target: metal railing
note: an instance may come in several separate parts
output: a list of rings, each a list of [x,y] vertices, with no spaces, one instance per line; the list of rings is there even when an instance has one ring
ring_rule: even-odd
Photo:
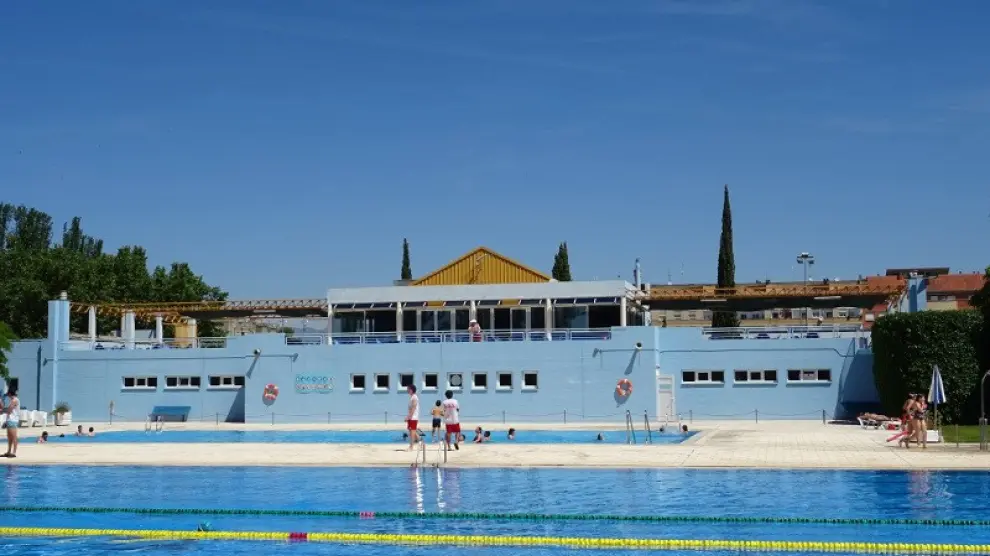
[[[646,444],[652,444],[652,430],[650,425],[648,411],[644,410],[644,423],[646,438]]]
[[[627,409],[625,418],[626,422],[626,426],[627,444],[636,444],[636,439],[633,420],[631,414]]]
[[[825,326],[804,326],[715,328],[707,327],[702,329],[702,334],[712,339],[775,339],[798,338],[837,338],[864,333],[861,325],[827,325]]]
[[[612,337],[611,329],[603,329],[576,329],[547,331],[543,330],[516,331],[510,330],[489,330],[476,335],[466,331],[448,332],[373,332],[297,335],[286,336],[286,345],[325,345],[329,342],[335,345],[362,344],[432,343],[467,343],[500,342],[607,340]]]
[[[169,338],[160,340],[156,339],[136,339],[132,341],[121,338],[94,341],[84,340],[71,340],[60,343],[60,349],[66,351],[113,350],[125,350],[129,349],[138,350],[181,349],[217,349],[227,347],[228,337],[218,338]]]

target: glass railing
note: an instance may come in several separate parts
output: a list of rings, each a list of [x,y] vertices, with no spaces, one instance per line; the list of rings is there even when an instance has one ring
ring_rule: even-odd
[[[587,340],[607,340],[611,338],[611,329],[568,329],[570,330],[538,331],[524,331],[492,330],[474,334],[465,331],[455,332],[401,332],[338,333],[329,336],[325,335],[294,335],[286,337],[286,345],[325,345],[329,342],[336,345],[354,344],[441,343],[506,342],[574,341]]]
[[[749,327],[727,328],[713,328],[707,327],[702,329],[703,335],[714,340],[725,339],[777,339],[800,338],[828,338],[857,337],[864,332],[862,325],[791,326],[781,327]]]

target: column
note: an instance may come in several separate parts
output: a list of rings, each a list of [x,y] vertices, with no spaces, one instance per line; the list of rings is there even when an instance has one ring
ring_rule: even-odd
[[[624,296],[620,298],[620,306],[619,304],[620,314],[619,323],[620,327],[627,327],[627,300]]]
[[[333,309],[333,305],[328,303],[327,310],[328,315],[327,320],[326,340],[328,346],[332,345],[333,322],[334,318]]]
[[[127,325],[126,313],[121,315],[120,319],[119,332],[119,336],[121,340],[125,339],[127,335],[126,331]]]
[[[545,321],[546,337],[548,341],[552,340],[553,320],[553,312],[552,301],[549,297],[545,301]]]
[[[90,306],[88,310],[88,332],[89,340],[91,344],[91,348],[95,347],[97,339],[97,314],[95,306]]]
[[[401,303],[397,303],[396,312],[396,322],[397,340],[402,343],[403,339],[403,304]]]
[[[126,334],[124,339],[127,349],[133,349],[135,344],[135,313],[132,311],[126,311],[124,317]]]
[[[192,347],[198,347],[198,332],[197,323],[196,319],[191,318],[187,320],[187,325],[186,329],[189,339],[189,345]]]
[[[477,308],[475,300],[469,300],[469,320],[477,320]]]
[[[155,334],[158,345],[163,345],[163,317],[160,315],[156,315],[155,320]]]

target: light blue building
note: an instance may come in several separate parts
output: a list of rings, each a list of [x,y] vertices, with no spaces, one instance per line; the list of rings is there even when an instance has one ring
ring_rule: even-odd
[[[122,318],[124,337],[113,340],[70,336],[70,299],[49,301],[48,338],[16,343],[9,361],[24,408],[49,411],[60,401],[69,404],[75,421],[119,421],[142,421],[168,407],[191,421],[265,423],[319,423],[362,422],[398,425],[404,416],[407,383],[419,387],[425,410],[449,388],[461,400],[464,423],[621,421],[628,410],[640,422],[645,412],[654,422],[714,419],[845,419],[877,404],[867,332],[852,328],[751,329],[731,334],[699,328],[661,328],[650,325],[641,289],[622,281],[362,288],[329,290],[326,302],[327,332],[310,336],[250,334],[185,345],[158,338],[142,341],[135,336],[133,313]],[[616,387],[625,378],[633,389],[625,396]],[[274,401],[263,396],[270,384],[279,390]],[[484,325],[480,332],[472,327],[472,320]]]

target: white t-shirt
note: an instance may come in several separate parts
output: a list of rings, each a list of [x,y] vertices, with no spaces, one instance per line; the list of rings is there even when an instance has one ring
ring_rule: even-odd
[[[445,399],[442,403],[445,424],[459,424],[459,403],[454,399]]]
[[[420,407],[418,395],[413,394],[410,398],[408,407],[409,409],[410,420],[419,420]]]

